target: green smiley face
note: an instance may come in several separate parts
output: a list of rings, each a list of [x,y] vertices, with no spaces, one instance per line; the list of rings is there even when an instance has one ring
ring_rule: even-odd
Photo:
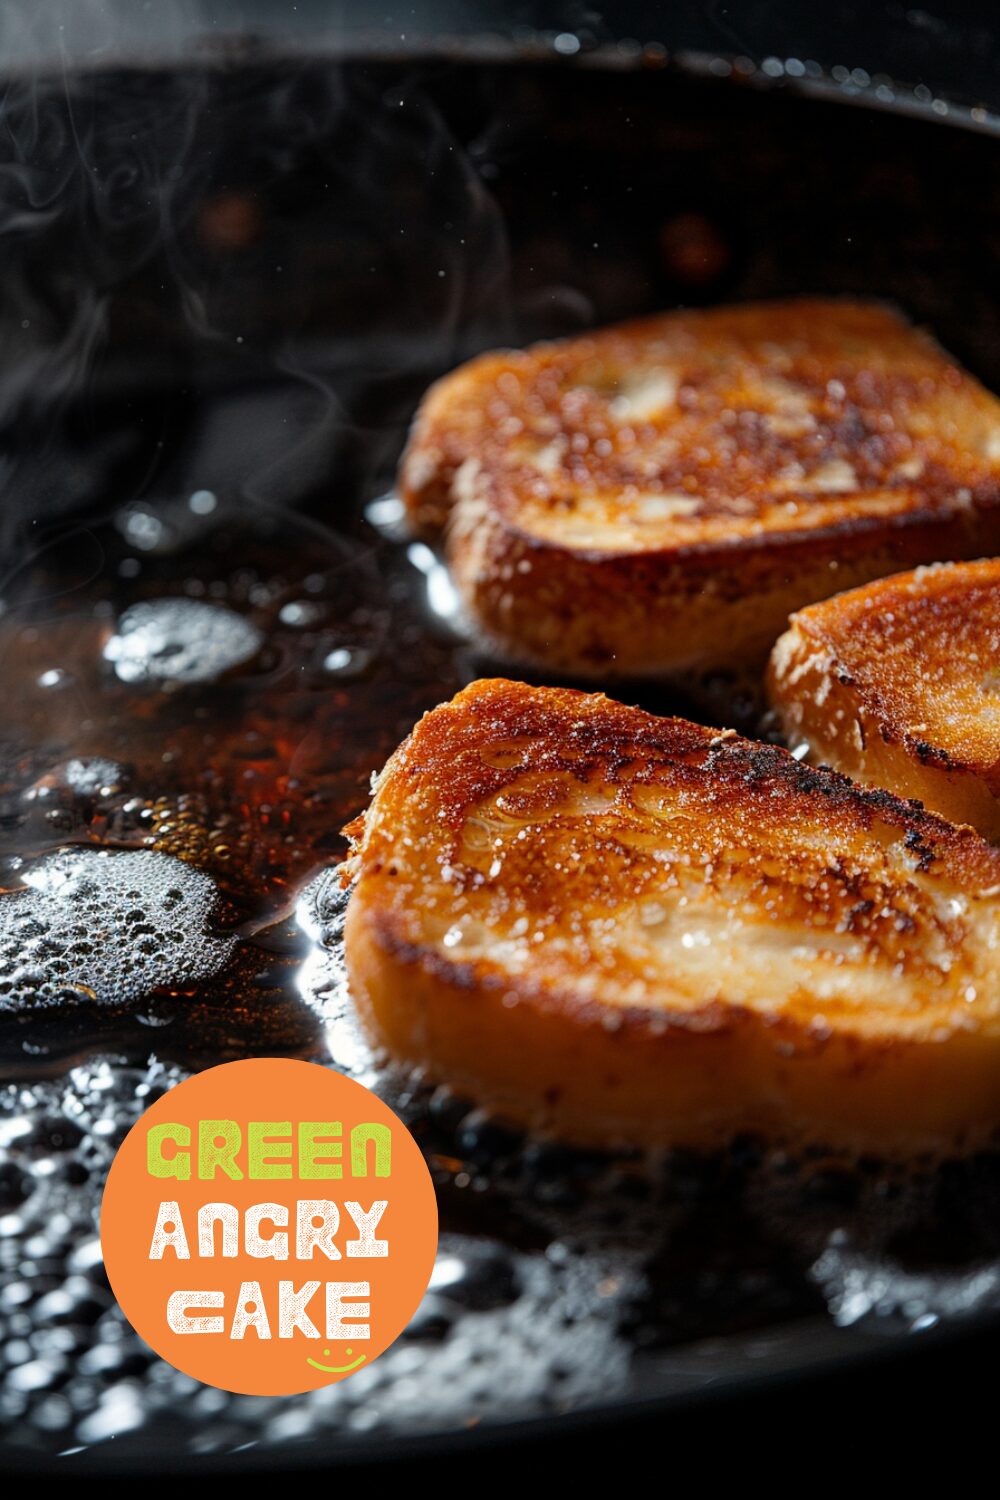
[[[348,1373],[356,1369],[365,1362],[366,1356],[363,1354],[345,1366],[331,1366],[320,1363],[311,1358],[307,1358],[307,1364],[316,1369],[325,1373],[337,1374]],[[345,1353],[348,1358],[353,1354],[352,1348],[347,1348]],[[323,1355],[328,1358],[331,1352],[328,1348],[323,1350]]]

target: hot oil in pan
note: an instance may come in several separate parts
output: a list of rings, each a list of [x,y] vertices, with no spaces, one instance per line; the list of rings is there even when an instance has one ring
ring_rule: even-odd
[[[178,525],[127,516],[116,525],[67,535],[47,548],[18,584],[0,624],[0,653],[6,689],[0,774],[0,880],[12,891],[0,904],[0,1014],[5,1020],[0,1061],[9,1071],[25,1064],[24,1044],[49,1064],[109,1043],[144,1057],[152,1027],[169,1029],[171,1055],[191,1065],[257,1052],[315,1053],[322,1032],[300,1000],[294,981],[302,944],[292,914],[298,890],[311,873],[342,857],[341,826],[365,800],[369,775],[426,705],[427,680],[443,679],[447,657],[394,610],[368,543],[350,543],[290,518],[244,507],[213,525],[195,526],[188,546]],[[405,685],[392,677],[388,632],[412,669]]]
[[[351,1024],[340,946],[344,897],[332,868],[345,852],[339,829],[366,803],[369,778],[421,714],[476,674],[477,664],[451,626],[447,580],[429,552],[384,535],[391,501],[372,508],[373,526],[343,537],[286,514],[197,492],[157,512],[148,507],[50,541],[7,590],[0,639],[5,695],[0,751],[0,1060],[8,1082],[0,1098],[0,1405],[7,1440],[56,1451],[115,1438],[115,1451],[225,1452],[252,1443],[317,1443],[383,1428],[429,1431],[697,1385],[779,1351],[806,1325],[837,1343],[872,1327],[910,1329],[1000,1303],[996,1164],[983,1160],[904,1182],[867,1164],[796,1163],[742,1141],[723,1159],[611,1160],[517,1137],[444,1092],[379,1071]],[[441,1204],[442,1244],[431,1290],[406,1335],[374,1367],[301,1399],[251,1400],[202,1387],[154,1359],[120,1318],[101,1267],[96,1214],[110,1155],[140,1111],[189,1069],[255,1053],[298,1055],[338,1066],[380,1090],[409,1120],[431,1163]]]

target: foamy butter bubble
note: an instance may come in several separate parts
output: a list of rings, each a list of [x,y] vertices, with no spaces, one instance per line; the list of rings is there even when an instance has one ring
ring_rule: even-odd
[[[104,658],[112,663],[118,678],[125,682],[194,683],[210,681],[254,657],[262,646],[262,634],[247,618],[227,608],[185,598],[164,598],[132,604],[120,617],[117,631],[105,645]]]
[[[155,851],[111,852],[88,848],[68,848],[39,860],[22,876],[26,889],[0,895],[0,1010],[81,1001],[112,1005],[143,998],[160,985],[181,985],[213,976],[226,965],[238,939],[212,934],[208,925],[218,894],[210,877],[189,865]]]
[[[103,757],[88,757],[68,759],[43,775],[25,791],[24,796],[28,802],[48,798],[56,788],[65,788],[79,797],[106,797],[121,791],[129,779],[128,767]]]
[[[66,786],[81,795],[109,794],[119,790],[128,779],[127,770],[120,764],[103,757],[71,758],[58,769],[56,775]]]

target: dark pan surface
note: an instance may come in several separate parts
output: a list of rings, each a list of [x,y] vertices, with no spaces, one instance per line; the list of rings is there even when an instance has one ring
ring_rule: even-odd
[[[74,151],[126,154],[122,99],[159,96],[161,132],[133,179],[98,197],[69,188],[48,223],[30,218],[6,313],[21,347],[4,363],[1,416],[11,436],[0,649],[6,707],[0,729],[0,1061],[6,1081],[0,1100],[0,1411],[11,1461],[44,1461],[72,1449],[80,1466],[321,1462],[372,1452],[372,1443],[674,1401],[985,1326],[1000,1308],[1000,1165],[991,1157],[910,1174],[787,1158],[741,1140],[725,1159],[610,1160],[520,1138],[438,1090],[376,1073],[350,1025],[339,964],[341,827],[365,802],[368,780],[420,713],[484,670],[454,626],[446,578],[428,551],[399,539],[393,498],[377,498],[424,382],[476,346],[568,330],[653,305],[808,290],[869,292],[899,300],[996,384],[994,141],[817,104],[642,74],[622,78],[434,67],[423,73],[342,69],[91,80],[74,104]],[[405,1337],[369,1371],[309,1397],[258,1400],[205,1389],[154,1359],[119,1317],[100,1265],[95,1216],[110,1154],[145,1104],[192,1068],[253,1053],[297,1055],[342,1068],[377,1086],[413,1124],[439,1187],[443,1246],[433,1288]],[[154,233],[138,183],[182,165],[169,238]],[[689,706],[646,687],[646,707],[690,712]],[[146,605],[146,647],[120,623]],[[434,191],[415,193],[412,174],[432,160]],[[64,107],[54,98],[40,115],[55,139]],[[68,313],[89,358],[59,337]],[[257,632],[245,655],[233,614]],[[706,278],[691,239],[714,248]],[[89,234],[114,205],[116,233]],[[210,631],[215,670],[199,681]]]

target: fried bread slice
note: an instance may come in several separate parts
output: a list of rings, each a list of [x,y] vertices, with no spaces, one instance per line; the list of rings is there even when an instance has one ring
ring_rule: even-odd
[[[413,527],[425,536],[445,532],[445,553],[473,631],[498,658],[581,677],[700,676],[711,670],[759,668],[792,611],[842,589],[917,563],[1000,551],[1000,403],[926,336],[884,305],[833,299],[803,299],[658,315],[561,342],[482,355],[437,382],[419,409],[399,472],[400,491]]]
[[[369,810],[352,825],[345,952],[351,989],[363,1026],[386,1054],[524,1127],[585,1144],[720,1146],[738,1132],[884,1154],[956,1149],[983,1141],[1000,1123],[1000,850],[884,792],[865,791],[839,774],[802,765],[784,750],[568,689],[535,688],[500,679],[478,681],[422,719],[378,776]]]
[[[789,743],[815,761],[904,796],[917,798],[952,821],[970,823],[989,839],[1000,840],[1000,560],[987,559],[917,569],[849,591],[797,613],[773,650],[768,675],[768,692]]]

